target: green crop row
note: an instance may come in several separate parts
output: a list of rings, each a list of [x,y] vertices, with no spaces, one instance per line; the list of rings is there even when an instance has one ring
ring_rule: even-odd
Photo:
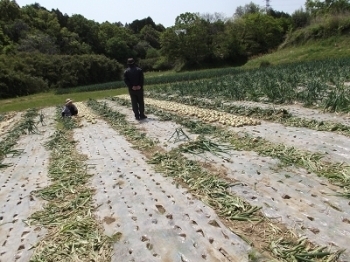
[[[303,62],[285,65],[242,71],[239,73],[223,76],[219,78],[202,79],[184,83],[180,82],[164,85],[159,85],[149,91],[154,94],[177,95],[181,97],[190,96],[227,101],[244,100],[277,103],[277,104],[298,102],[306,106],[311,106],[321,108],[329,111],[350,112],[350,58],[345,59],[337,59],[308,62]]]
[[[244,71],[242,69],[228,68],[221,68],[223,69],[218,69],[204,70],[188,72],[179,73],[163,76],[145,77],[145,85],[153,85],[166,84],[180,82],[185,82],[192,81],[209,78],[214,78],[221,77],[227,75],[237,74]],[[117,82],[112,82],[100,84],[97,84],[72,88],[62,88],[56,90],[56,94],[66,94],[76,92],[83,92],[96,91],[110,89],[114,89],[126,87],[124,81],[115,81]]]

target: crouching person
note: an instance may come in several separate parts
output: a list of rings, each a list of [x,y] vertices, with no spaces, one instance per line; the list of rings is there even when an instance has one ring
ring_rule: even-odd
[[[67,100],[66,98],[66,102],[64,107],[62,111],[62,117],[67,117],[76,116],[78,114],[78,110],[76,106],[74,105],[72,100],[68,98]]]

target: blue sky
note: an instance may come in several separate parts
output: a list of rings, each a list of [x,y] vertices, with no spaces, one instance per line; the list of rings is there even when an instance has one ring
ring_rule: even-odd
[[[265,6],[266,2],[265,0],[204,0],[116,0],[15,0],[21,7],[28,4],[38,3],[42,6],[49,10],[58,8],[62,13],[70,16],[74,14],[81,14],[86,18],[101,23],[106,21],[115,22],[130,23],[136,19],[140,20],[147,17],[151,17],[156,24],[161,24],[167,27],[175,25],[175,18],[179,15],[186,12],[205,14],[221,13],[226,17],[231,17],[238,6],[243,6],[251,2],[263,7]],[[291,14],[296,10],[304,6],[306,0],[270,0],[270,5],[274,10],[281,11]]]

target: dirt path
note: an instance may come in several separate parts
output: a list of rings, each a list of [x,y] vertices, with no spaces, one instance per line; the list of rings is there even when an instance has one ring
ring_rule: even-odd
[[[276,219],[297,232],[300,236],[305,235],[312,241],[320,245],[347,249],[350,238],[350,223],[349,200],[334,195],[339,188],[330,184],[326,179],[320,178],[315,174],[303,170],[290,167],[282,170],[278,167],[279,161],[268,157],[261,157],[254,152],[236,151],[230,151],[230,161],[223,161],[223,159],[213,155],[207,156],[211,159],[210,163],[218,169],[225,168],[227,178],[240,181],[229,189],[232,193],[241,197],[253,205],[261,206],[263,212],[267,217]],[[147,120],[139,122],[133,119],[131,110],[110,101],[105,102],[115,110],[127,115],[127,119],[140,129],[146,132],[148,137],[157,137],[162,147],[167,151],[180,144],[166,143],[178,125],[170,121],[164,122],[158,121],[156,116],[150,114]],[[326,132],[316,132],[311,130],[304,129],[299,142],[291,141],[290,145],[306,149],[301,145],[310,138],[313,132],[319,140],[322,133],[323,139],[334,139],[335,143],[345,143],[345,147],[349,143],[341,136]],[[279,124],[279,131],[282,136],[289,136],[290,131]],[[309,141],[307,149],[311,146],[317,151],[317,139]],[[339,156],[330,154],[330,159],[334,161],[339,160]],[[269,128],[271,123],[262,123],[261,129]],[[350,257],[349,249],[342,258]],[[190,132],[183,128],[189,136]],[[325,148],[331,150],[326,143]],[[204,159],[196,157],[200,162]],[[249,126],[244,128],[258,128]],[[350,158],[347,154],[345,158]]]
[[[112,261],[240,261],[248,261],[248,255],[250,248],[244,241],[235,235],[222,224],[214,211],[199,201],[195,199],[182,188],[174,184],[172,180],[154,172],[150,166],[146,163],[144,157],[119,135],[104,121],[97,120],[98,129],[95,125],[85,125],[80,129],[75,129],[75,139],[79,141],[77,149],[88,156],[88,163],[94,176],[91,186],[96,189],[95,202],[98,207],[97,214],[98,218],[102,220],[105,231],[108,236],[120,232],[122,236],[121,240],[114,245],[115,256]]]
[[[46,126],[38,126],[40,134],[31,134],[22,136],[17,143],[14,149],[24,149],[22,154],[4,159],[4,163],[13,164],[10,167],[1,169],[0,182],[0,199],[1,203],[0,214],[0,261],[5,262],[20,261],[27,262],[30,258],[33,250],[29,249],[38,242],[40,238],[44,236],[46,232],[45,228],[31,226],[25,223],[29,216],[36,211],[41,209],[44,203],[31,195],[31,192],[40,188],[46,187],[49,183],[47,176],[48,171],[49,153],[43,145],[54,131],[53,121],[54,117],[54,109],[47,110],[47,117],[48,121]],[[17,116],[12,119],[17,119]]]

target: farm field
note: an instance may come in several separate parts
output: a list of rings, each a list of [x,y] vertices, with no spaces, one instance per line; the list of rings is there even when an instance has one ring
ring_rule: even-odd
[[[40,112],[21,112],[8,114],[1,120],[1,162],[0,261],[85,261],[89,260],[102,261],[306,261],[350,261],[348,242],[350,237],[349,186],[349,174],[350,142],[344,128],[325,131],[292,125],[286,122],[230,113],[209,107],[201,111],[200,106],[154,99],[146,98],[148,118],[140,122],[134,120],[128,96],[119,96],[96,101],[77,102],[81,117],[73,120],[62,121],[56,108],[50,107]],[[316,119],[324,122],[324,126],[342,123],[342,127],[349,125],[348,114],[325,113],[316,109],[307,109],[297,105],[289,106],[274,105],[276,113],[290,114],[300,119]],[[243,107],[271,110],[269,104],[246,102]],[[236,105],[243,102],[231,102]]]

